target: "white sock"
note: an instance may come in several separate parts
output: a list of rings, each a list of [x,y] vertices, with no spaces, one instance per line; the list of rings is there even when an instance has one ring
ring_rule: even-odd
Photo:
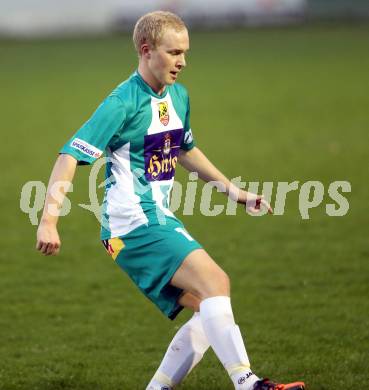
[[[250,369],[250,363],[239,328],[235,323],[231,305],[230,298],[226,296],[218,296],[205,299],[200,304],[200,315],[204,331],[209,342],[217,356],[228,372],[237,390],[251,390],[255,382],[259,379]]]
[[[179,329],[169,346],[167,351],[157,371],[148,386],[146,390],[162,390],[166,386],[169,390],[182,381],[185,377],[202,358],[204,354],[210,345],[203,330],[201,319],[199,313],[195,313],[192,318]]]

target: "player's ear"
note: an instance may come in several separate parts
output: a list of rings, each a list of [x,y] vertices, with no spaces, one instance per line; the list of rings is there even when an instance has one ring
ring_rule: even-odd
[[[145,43],[141,45],[141,56],[147,58],[148,60],[151,56],[150,46],[146,43]]]

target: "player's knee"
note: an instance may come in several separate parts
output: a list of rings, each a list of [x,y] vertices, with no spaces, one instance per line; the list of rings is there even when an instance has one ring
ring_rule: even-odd
[[[208,277],[208,281],[205,285],[200,292],[201,299],[205,299],[210,297],[219,296],[230,296],[230,280],[227,274],[223,270],[219,270]]]
[[[221,282],[222,290],[224,291],[224,295],[229,296],[230,294],[230,279],[227,273],[223,271],[223,273],[221,277],[220,284]]]

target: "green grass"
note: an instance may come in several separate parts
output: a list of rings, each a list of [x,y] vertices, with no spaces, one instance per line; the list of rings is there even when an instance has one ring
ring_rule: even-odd
[[[327,190],[329,183],[336,180],[351,181],[350,212],[344,217],[328,217],[325,213],[326,196],[323,204],[311,212],[311,220],[302,220],[298,208],[298,192],[288,195],[285,216],[253,218],[239,210],[236,216],[203,217],[196,202],[195,216],[181,217],[189,230],[230,275],[235,315],[245,337],[252,364],[257,373],[284,380],[305,379],[309,390],[352,389],[368,383],[369,318],[368,181],[369,31],[367,26],[318,27],[312,28],[277,29],[225,32],[193,33],[189,65],[181,80],[189,89],[192,100],[192,124],[198,145],[230,177],[242,176],[245,181],[295,181],[320,180]],[[128,36],[111,38],[20,42],[0,41],[0,93],[2,150],[1,155],[2,168],[0,260],[0,390],[109,390],[144,389],[174,333],[190,314],[182,313],[175,322],[167,321],[135,288],[129,280],[107,256],[99,242],[99,226],[93,215],[76,205],[88,202],[88,168],[80,168],[75,179],[71,214],[59,222],[63,246],[59,257],[41,257],[34,249],[36,229],[19,209],[20,190],[27,180],[40,180],[46,182],[59,148],[86,119],[109,91],[133,71],[136,59]],[[226,390],[233,387],[210,350],[206,357],[184,383],[180,389]],[[183,181],[187,175],[182,171],[178,175]],[[218,203],[226,201],[217,195]]]

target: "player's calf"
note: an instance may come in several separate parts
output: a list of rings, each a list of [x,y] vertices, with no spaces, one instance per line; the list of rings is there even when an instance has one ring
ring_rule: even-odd
[[[199,313],[195,313],[191,319],[179,329],[169,346],[161,364],[149,384],[146,390],[171,390],[183,380],[198,363],[202,358],[204,354],[209,347],[208,341],[204,333]]]

